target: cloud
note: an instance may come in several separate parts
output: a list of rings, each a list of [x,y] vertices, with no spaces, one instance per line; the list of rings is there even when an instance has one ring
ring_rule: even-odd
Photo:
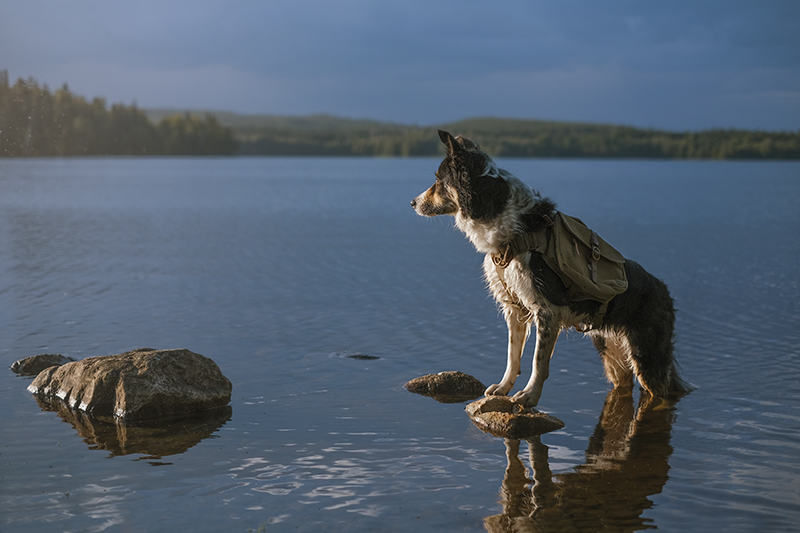
[[[797,129],[797,108],[792,99],[769,96],[800,91],[800,5],[793,1],[750,2],[735,0],[683,1],[658,4],[629,0],[603,2],[508,0],[490,5],[476,0],[381,2],[363,0],[238,2],[207,0],[161,2],[111,3],[98,0],[70,3],[28,0],[5,3],[0,21],[0,68],[8,68],[13,76],[33,76],[56,87],[65,81],[86,96],[103,95],[110,101],[136,101],[148,107],[197,107],[259,113],[325,113],[423,123],[432,123],[478,115],[492,115],[611,122],[678,129],[724,126]]]

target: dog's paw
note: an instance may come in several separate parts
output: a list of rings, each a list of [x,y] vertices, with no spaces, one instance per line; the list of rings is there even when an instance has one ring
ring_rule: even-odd
[[[531,393],[523,390],[514,395],[512,399],[514,403],[516,403],[524,407],[529,408],[535,408],[538,403],[538,397]]]
[[[487,396],[499,395],[500,396],[507,396],[509,391],[510,391],[511,387],[510,385],[504,387],[502,383],[500,384],[494,384],[488,387],[485,391],[484,395]]]

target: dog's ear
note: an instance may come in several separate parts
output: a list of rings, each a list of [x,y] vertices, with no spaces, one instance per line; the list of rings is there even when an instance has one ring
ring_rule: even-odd
[[[449,132],[438,130],[438,133],[441,140],[446,146],[448,155],[452,155],[456,153],[464,150],[463,148]]]

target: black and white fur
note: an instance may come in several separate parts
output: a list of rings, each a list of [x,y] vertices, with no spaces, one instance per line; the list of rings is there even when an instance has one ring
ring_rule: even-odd
[[[424,216],[451,215],[455,217],[455,224],[485,257],[483,264],[484,276],[495,299],[502,308],[509,332],[507,367],[500,382],[487,388],[485,395],[508,395],[521,371],[520,359],[532,325],[537,328],[532,374],[524,389],[513,396],[514,401],[526,407],[536,407],[549,372],[549,362],[561,330],[585,325],[601,304],[593,301],[571,302],[567,296],[567,288],[556,273],[545,264],[541,254],[530,252],[521,253],[504,269],[497,268],[490,257],[518,234],[542,229],[555,214],[555,204],[530,188],[508,171],[498,168],[491,158],[470,140],[439,130],[439,135],[448,152],[436,173],[436,183],[410,203],[417,213]],[[694,388],[679,377],[673,353],[674,308],[672,299],[665,284],[647,272],[635,262],[627,260],[625,266],[629,288],[611,300],[601,325],[587,332],[601,356],[607,377],[615,387],[632,388],[634,373],[643,388],[655,397],[664,397],[688,392]]]

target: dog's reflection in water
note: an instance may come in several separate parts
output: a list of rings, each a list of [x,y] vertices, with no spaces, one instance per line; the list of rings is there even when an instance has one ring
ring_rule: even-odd
[[[548,447],[537,437],[527,441],[532,480],[519,456],[520,441],[506,439],[507,466],[501,491],[502,514],[484,519],[485,528],[491,532],[529,531],[533,532],[608,531],[635,531],[656,527],[650,520],[641,517],[642,512],[653,505],[648,496],[659,493],[668,479],[668,460],[673,448],[669,444],[673,413],[672,405],[658,400],[652,402],[645,392],[636,411],[631,390],[613,389],[608,395],[598,424],[589,442],[585,463],[569,472],[553,476],[548,463]]]

